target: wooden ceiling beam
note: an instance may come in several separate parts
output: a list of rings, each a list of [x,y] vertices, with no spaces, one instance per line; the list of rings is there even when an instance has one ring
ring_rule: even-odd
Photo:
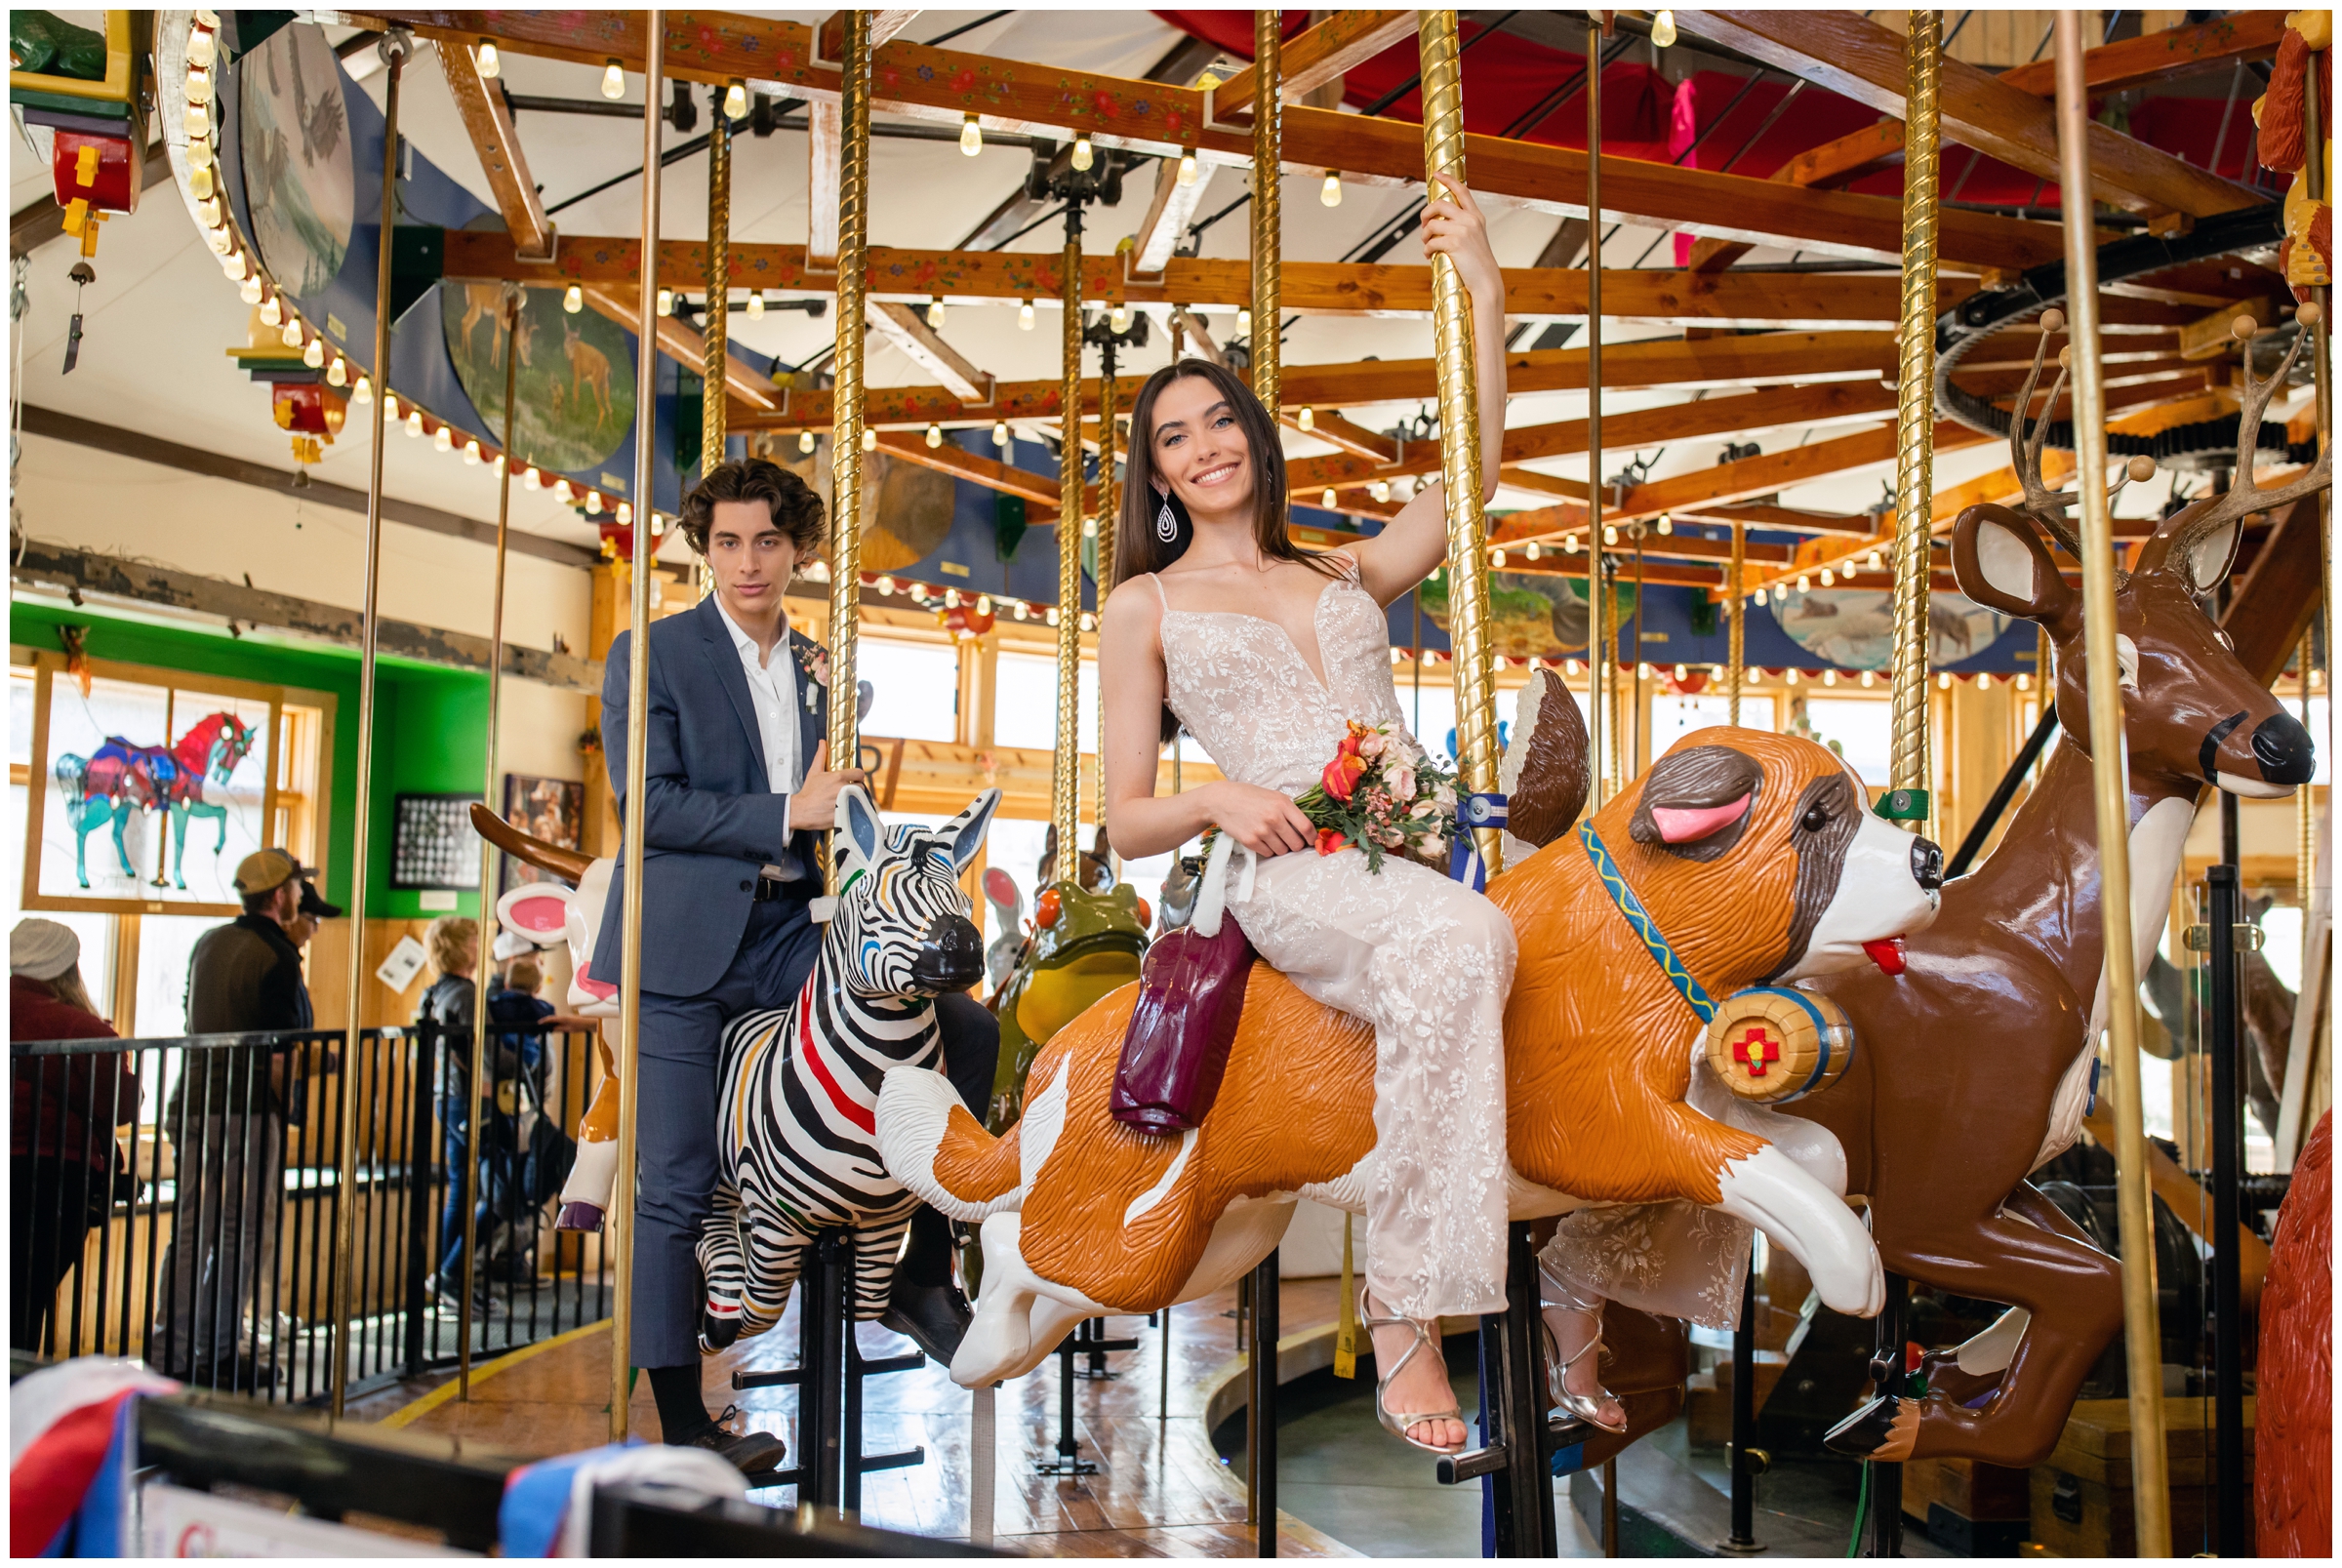
[[[1638,449],[1683,440],[1737,436],[1760,430],[1868,417],[1892,411],[1897,397],[1892,389],[1874,382],[1840,382],[1749,393],[1736,397],[1686,401],[1650,408],[1605,414],[1601,426],[1605,453],[1622,455]],[[1417,443],[1386,463],[1345,453],[1288,462],[1289,480],[1296,491],[1368,483],[1401,473],[1428,474],[1438,471],[1441,457],[1436,442]],[[1589,450],[1590,422],[1584,419],[1507,429],[1502,451],[1504,462],[1516,463],[1580,454]]]
[[[1281,45],[1279,92],[1289,102],[1325,84],[1339,80],[1346,72],[1417,32],[1416,11],[1344,11],[1334,13]],[[1206,113],[1215,123],[1250,120],[1259,92],[1257,67],[1248,65],[1207,95]]]
[[[988,409],[992,405],[996,377],[976,367],[932,329],[914,306],[896,302],[868,301],[865,309],[868,325],[923,369],[936,376],[946,389],[967,407]]]
[[[1184,185],[1179,180],[1180,160],[1166,158],[1155,163],[1154,187],[1150,206],[1132,239],[1130,269],[1134,276],[1148,278],[1159,277],[1185,233],[1208,186],[1217,164],[1198,159],[1194,179]]]
[[[1906,114],[1907,44],[1901,36],[1853,13],[1829,11],[1693,10],[1677,12],[1677,24],[1698,36],[1727,46],[1901,120]],[[2057,180],[2059,159],[2053,104],[1972,65],[1947,57],[1941,63],[1940,104],[1944,136],[2037,176]],[[2095,122],[2088,132],[2092,191],[2099,199],[2148,217],[2173,211],[2201,219],[2259,204],[2253,192]]]
[[[1240,164],[1250,160],[1249,128],[1214,129],[1203,124],[1203,93],[1167,84],[1079,72],[1079,92],[1061,68],[928,47],[898,39],[876,50],[874,106],[948,124],[975,111],[989,128],[1059,138],[1080,131],[1099,143],[1171,157],[1190,147]],[[1796,188],[1746,178],[1612,157],[1604,164],[1604,212],[1609,219],[1878,261],[1895,261],[1902,250],[1898,200]],[[719,11],[670,14],[664,59],[669,75],[720,85],[739,77],[760,90],[814,101],[837,98],[838,69],[816,59],[811,30],[798,23]],[[643,12],[441,12],[347,13],[357,26],[406,25],[420,36],[469,44],[489,36],[503,49],[598,66],[611,58],[639,71],[643,57]],[[1292,104],[1284,114],[1284,156],[1289,165],[1340,169],[1350,181],[1422,186],[1422,128],[1417,124]],[[1475,135],[1466,140],[1474,189],[1565,217],[1585,217],[1587,155],[1565,148]],[[1939,243],[1943,266],[1971,271],[2030,267],[2062,255],[2062,238],[2053,224],[1950,210],[1942,215]]]
[[[756,414],[771,414],[781,406],[782,389],[735,356],[726,354],[726,391],[736,406]],[[586,304],[630,333],[637,328],[639,317],[639,290],[630,283],[591,283],[581,286]],[[696,376],[705,373],[706,345],[703,334],[670,315],[656,318],[659,350]]]
[[[921,436],[905,432],[879,432],[877,448],[901,460],[982,485],[997,492],[1018,496],[1028,501],[1028,521],[1035,520],[1032,508],[1046,508],[1053,519],[1061,498],[1057,480],[970,453],[949,441],[930,449]]]
[[[469,48],[446,45],[435,51],[460,117],[477,154],[518,258],[550,262],[555,257],[556,231],[531,175],[501,86],[494,88],[479,75]]]
[[[1392,436],[1370,430],[1331,411],[1313,411],[1313,405],[1302,405],[1312,408],[1312,426],[1306,433],[1335,446],[1359,461],[1373,464],[1387,477],[1395,471],[1421,472],[1429,469],[1399,469],[1394,467],[1401,456],[1400,444]],[[1282,421],[1289,428],[1301,429],[1298,413],[1287,413]],[[1437,467],[1436,446],[1433,442],[1432,467]]]
[[[1841,515],[1821,513],[1746,501],[1704,504],[1698,511],[1675,513],[1676,522],[1726,525],[1737,521],[1752,527],[1813,534],[1867,538],[1875,532],[1875,517],[1866,513]]]

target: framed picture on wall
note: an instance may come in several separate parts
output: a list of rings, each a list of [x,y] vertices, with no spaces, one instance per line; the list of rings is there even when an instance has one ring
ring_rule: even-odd
[[[480,841],[469,821],[469,807],[481,797],[465,793],[399,793],[394,796],[389,888],[402,891],[473,890],[480,885]]]
[[[504,781],[503,817],[514,828],[565,849],[582,850],[582,827],[585,805],[585,785],[578,782],[506,774]],[[508,855],[503,857],[500,895],[519,885],[556,880],[549,873]]]
[[[236,916],[242,908],[232,876],[243,858],[272,842],[284,691],[279,687],[92,659],[69,670],[62,653],[42,653],[36,662],[25,811],[22,908]]]

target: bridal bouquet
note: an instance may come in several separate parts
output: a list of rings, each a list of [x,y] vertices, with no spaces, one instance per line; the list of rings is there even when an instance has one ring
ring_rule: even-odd
[[[1438,862],[1454,829],[1456,806],[1455,779],[1431,761],[1393,725],[1366,725],[1352,720],[1333,759],[1326,764],[1318,784],[1304,791],[1295,802],[1316,828],[1316,852],[1325,857],[1353,844],[1367,855],[1369,871],[1379,872],[1385,852],[1399,852],[1433,864]]]

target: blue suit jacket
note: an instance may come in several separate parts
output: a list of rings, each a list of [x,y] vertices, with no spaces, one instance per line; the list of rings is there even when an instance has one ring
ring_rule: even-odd
[[[818,832],[785,833],[787,794],[772,792],[747,675],[713,595],[689,612],[654,622],[649,628],[647,769],[641,984],[646,990],[682,997],[703,994],[720,981],[740,946],[761,866],[794,862],[810,877],[819,877]],[[607,655],[601,729],[604,755],[622,816],[633,804],[626,799],[630,631],[617,637]],[[819,647],[792,627],[787,636],[797,661],[795,712],[799,723],[799,768],[806,766],[827,735],[828,688],[814,681],[807,663]],[[623,855],[592,953],[594,978],[615,984],[621,980],[624,881]]]

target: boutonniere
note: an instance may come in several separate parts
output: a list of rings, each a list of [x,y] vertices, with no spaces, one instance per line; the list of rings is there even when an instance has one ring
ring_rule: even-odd
[[[804,704],[809,711],[814,709],[818,701],[817,687],[826,689],[829,683],[829,667],[827,650],[809,641],[803,641],[796,644],[798,659],[810,681],[804,692]]]

